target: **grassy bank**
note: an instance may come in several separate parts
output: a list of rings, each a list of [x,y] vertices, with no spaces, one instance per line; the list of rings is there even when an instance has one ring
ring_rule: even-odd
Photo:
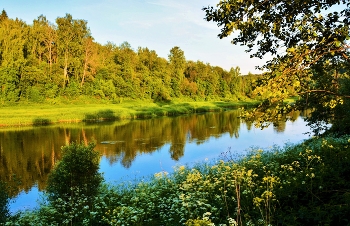
[[[350,135],[339,138],[332,137],[322,138],[314,138],[299,145],[288,145],[282,148],[274,148],[268,151],[254,150],[247,156],[238,160],[231,157],[229,153],[223,153],[223,159],[211,163],[203,162],[192,168],[184,166],[177,166],[174,173],[159,172],[148,180],[135,183],[125,183],[114,186],[104,184],[96,197],[92,197],[94,205],[88,205],[86,197],[77,195],[68,200],[75,200],[69,203],[58,199],[53,203],[43,203],[38,209],[20,213],[10,219],[7,225],[193,225],[342,225],[349,225],[350,219],[350,166],[348,162],[350,158]]]
[[[13,105],[9,105],[0,107],[0,127],[39,125],[45,125],[59,123],[66,123],[86,121],[92,121],[111,120],[135,118],[147,118],[161,116],[171,116],[175,115],[202,112],[219,111],[230,108],[230,109],[242,106],[246,107],[254,105],[258,103],[254,101],[238,102],[223,102],[219,101],[213,102],[186,102],[174,101],[170,103],[155,103],[150,101],[132,100],[127,100],[120,103],[85,103],[49,104],[36,104],[20,103]]]

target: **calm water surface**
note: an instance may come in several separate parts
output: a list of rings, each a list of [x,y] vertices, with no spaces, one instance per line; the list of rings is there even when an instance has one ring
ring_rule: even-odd
[[[45,189],[47,177],[54,164],[61,158],[61,146],[73,141],[84,142],[96,141],[96,148],[101,154],[100,171],[104,173],[105,180],[110,183],[119,183],[125,181],[134,181],[142,179],[161,171],[172,172],[175,165],[191,165],[197,162],[212,161],[223,157],[222,153],[229,151],[233,156],[244,155],[249,148],[256,147],[267,149],[275,145],[282,146],[286,143],[296,143],[308,138],[305,133],[309,131],[299,113],[289,115],[292,121],[282,122],[277,125],[273,125],[263,130],[255,128],[252,124],[240,119],[238,110],[219,113],[212,113],[150,119],[144,120],[132,120],[95,124],[71,124],[46,127],[38,127],[23,129],[0,130],[0,173],[1,179],[11,185],[13,198],[10,206],[11,212],[36,207],[41,191]]]

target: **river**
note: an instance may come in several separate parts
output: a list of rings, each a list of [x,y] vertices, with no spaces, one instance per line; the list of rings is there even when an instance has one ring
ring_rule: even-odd
[[[309,130],[301,115],[297,112],[289,115],[290,121],[278,123],[262,130],[239,118],[239,111],[234,110],[218,113],[213,113],[186,115],[174,117],[165,117],[140,120],[126,120],[91,124],[87,123],[71,124],[63,124],[50,126],[6,129],[0,130],[0,178],[11,186],[11,196],[10,211],[14,212],[37,206],[37,201],[45,188],[48,175],[53,166],[61,157],[61,147],[70,142],[96,142],[96,148],[101,154],[100,170],[104,175],[105,181],[109,183],[119,183],[129,181],[133,182],[147,178],[155,173],[162,171],[172,172],[175,165],[192,165],[198,162],[235,158],[245,154],[250,149],[254,147],[268,149],[275,145],[282,146],[286,143],[297,143],[309,138]]]

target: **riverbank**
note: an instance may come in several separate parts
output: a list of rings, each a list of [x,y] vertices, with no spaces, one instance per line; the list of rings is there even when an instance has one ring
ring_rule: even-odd
[[[163,116],[171,116],[194,113],[220,111],[228,109],[236,109],[240,107],[252,107],[258,104],[258,101],[251,100],[234,102],[216,101],[204,101],[200,102],[190,101],[186,102],[174,101],[167,103],[156,103],[151,101],[137,100],[127,100],[120,103],[111,103],[107,102],[95,103],[74,103],[60,104],[18,103],[0,107],[0,127],[18,127],[27,126],[46,125],[62,123],[73,123],[85,121],[96,121],[113,120],[126,119],[147,118]]]
[[[348,164],[350,143],[350,136],[336,137],[313,138],[297,145],[287,145],[283,148],[276,147],[266,151],[256,149],[242,159],[233,159],[228,155],[223,156],[222,160],[201,163],[191,168],[184,165],[179,165],[171,175],[163,171],[155,174],[150,180],[137,183],[126,183],[115,186],[103,184],[98,193],[89,200],[84,196],[74,196],[74,202],[67,202],[60,199],[53,202],[43,202],[40,208],[19,213],[7,219],[7,225],[63,225],[67,224],[82,225],[184,225],[192,226],[201,225],[347,225],[349,221],[349,195],[350,191],[349,176],[350,169]],[[92,201],[91,206],[86,200]]]

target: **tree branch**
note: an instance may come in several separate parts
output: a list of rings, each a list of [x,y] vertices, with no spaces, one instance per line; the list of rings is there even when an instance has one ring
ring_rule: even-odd
[[[340,97],[349,98],[350,98],[350,95],[345,95],[337,93],[327,90],[306,90],[308,91],[298,93],[298,94],[302,94],[317,93],[324,93],[329,94]]]

